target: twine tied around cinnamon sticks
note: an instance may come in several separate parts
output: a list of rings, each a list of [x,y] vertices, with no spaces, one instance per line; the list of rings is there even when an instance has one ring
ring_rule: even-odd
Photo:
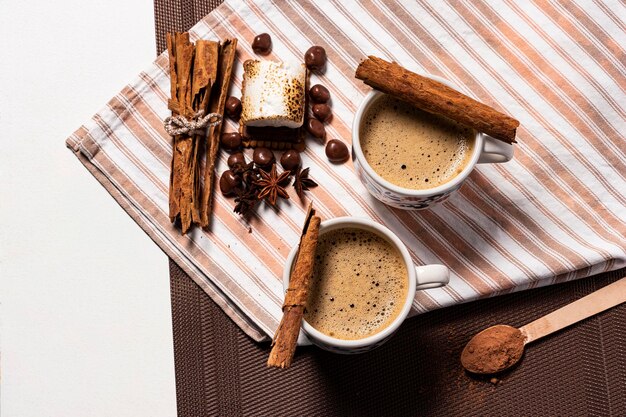
[[[186,134],[190,136],[197,134],[204,134],[206,128],[216,126],[222,122],[222,115],[218,113],[210,113],[204,116],[204,110],[199,110],[189,121],[184,115],[170,116],[164,120],[164,130],[171,136]]]

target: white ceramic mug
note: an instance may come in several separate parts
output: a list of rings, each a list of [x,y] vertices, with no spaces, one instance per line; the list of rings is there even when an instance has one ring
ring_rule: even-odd
[[[369,164],[364,156],[360,143],[360,132],[363,116],[374,101],[385,94],[377,90],[372,90],[366,96],[355,113],[352,128],[352,155],[356,171],[361,181],[369,192],[376,198],[384,203],[397,208],[412,210],[426,208],[432,204],[443,201],[454,191],[460,188],[463,182],[469,175],[477,163],[500,163],[510,161],[513,156],[513,146],[493,138],[478,131],[475,138],[474,148],[469,162],[459,174],[448,182],[433,188],[421,190],[407,189],[394,184],[381,177]],[[449,81],[433,75],[424,75],[450,87],[455,88]]]
[[[397,317],[385,328],[376,334],[358,340],[346,340],[333,337],[319,331],[303,320],[302,329],[312,343],[326,350],[338,353],[351,354],[364,352],[379,346],[389,339],[408,315],[416,291],[426,289],[441,287],[449,282],[449,269],[443,265],[436,265],[418,266],[414,265],[407,248],[397,236],[387,228],[369,219],[349,217],[341,217],[322,222],[320,228],[320,236],[330,231],[343,228],[356,228],[366,230],[377,234],[385,239],[398,250],[404,261],[408,275],[408,291],[401,310]],[[298,249],[297,244],[289,253],[283,275],[283,286],[286,293],[289,284],[290,276]]]

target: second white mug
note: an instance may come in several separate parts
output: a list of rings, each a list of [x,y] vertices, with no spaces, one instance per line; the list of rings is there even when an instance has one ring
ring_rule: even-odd
[[[302,329],[312,343],[319,347],[336,353],[351,354],[365,352],[380,346],[390,338],[409,314],[416,291],[444,286],[449,282],[449,269],[443,265],[428,265],[418,266],[414,265],[408,249],[394,233],[384,226],[369,219],[350,217],[340,217],[322,222],[320,228],[320,235],[337,229],[348,228],[356,228],[372,232],[382,237],[398,250],[404,261],[408,276],[408,291],[403,303],[403,307],[399,314],[388,326],[377,333],[361,339],[351,340],[340,339],[324,333],[316,329],[303,319]],[[285,293],[289,285],[290,277],[298,250],[297,244],[289,253],[283,274],[283,286]]]

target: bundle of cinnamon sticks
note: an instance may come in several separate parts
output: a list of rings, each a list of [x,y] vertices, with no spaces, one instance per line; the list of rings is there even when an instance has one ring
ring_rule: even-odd
[[[171,98],[167,104],[173,116],[182,115],[188,120],[213,113],[223,116],[225,103],[235,58],[237,39],[228,39],[222,42],[199,40],[194,43],[190,42],[189,33],[168,33],[166,38],[168,51],[171,82]],[[201,132],[195,131],[173,136],[173,154],[171,164],[169,203],[169,217],[172,222],[180,222],[182,234],[187,233],[193,223],[206,228],[210,221],[215,165],[222,125],[220,123]],[[206,154],[206,164],[201,163]]]

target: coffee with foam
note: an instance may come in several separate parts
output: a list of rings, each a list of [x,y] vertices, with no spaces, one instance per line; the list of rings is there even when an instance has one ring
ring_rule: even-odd
[[[389,95],[383,95],[372,103],[365,113],[359,130],[360,142],[363,153],[370,166],[384,179],[400,187],[417,190],[430,189],[446,183],[458,175],[470,162],[474,147],[475,131],[449,119],[425,112]]]
[[[335,338],[351,340],[364,338],[378,333],[387,327],[398,317],[406,300],[408,288],[408,274],[404,260],[398,249],[383,237],[373,232],[357,228],[340,228],[321,234],[318,241],[315,258],[315,263],[305,316],[305,320],[313,327],[319,331]]]

